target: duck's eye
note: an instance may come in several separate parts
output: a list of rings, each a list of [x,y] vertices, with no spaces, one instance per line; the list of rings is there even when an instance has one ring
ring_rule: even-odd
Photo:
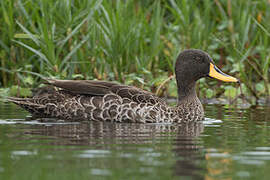
[[[204,61],[203,57],[198,56],[194,56],[196,57],[194,58],[197,63],[203,63]]]

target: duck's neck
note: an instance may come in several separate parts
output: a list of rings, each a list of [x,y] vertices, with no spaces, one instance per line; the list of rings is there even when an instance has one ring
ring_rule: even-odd
[[[196,81],[184,81],[180,82],[179,78],[178,80],[178,103],[176,107],[177,108],[175,108],[179,118],[178,122],[195,122],[200,121],[204,119],[204,114],[203,107],[198,97],[197,97],[195,89],[196,89]],[[186,83],[185,85],[185,82],[193,82],[191,83]]]
[[[186,81],[178,81],[178,104],[184,103],[182,102],[187,100],[189,101],[196,100],[197,100],[196,87],[196,82],[194,81],[190,83],[183,83]]]

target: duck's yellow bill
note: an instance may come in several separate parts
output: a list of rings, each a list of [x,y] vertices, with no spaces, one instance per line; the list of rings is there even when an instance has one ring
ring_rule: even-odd
[[[214,64],[210,63],[210,65],[209,76],[216,79],[226,82],[239,82],[239,80],[222,72],[222,71],[217,68]]]

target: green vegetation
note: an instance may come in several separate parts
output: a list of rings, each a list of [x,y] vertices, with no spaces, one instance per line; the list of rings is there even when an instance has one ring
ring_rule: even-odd
[[[164,83],[174,72],[174,62],[178,53],[183,49],[194,48],[205,50],[212,56],[217,65],[226,72],[239,78],[242,82],[242,88],[245,95],[255,97],[269,96],[270,90],[269,76],[270,56],[270,0],[183,0],[179,1],[173,0],[148,1],[138,0],[123,1],[119,0],[109,1],[95,0],[91,1],[87,0],[74,1],[68,0],[42,0],[38,1],[20,0],[1,0],[0,5],[0,58],[1,62],[0,73],[0,87],[37,87],[44,77],[67,79],[101,79],[121,82],[134,85],[156,92],[161,95],[176,95],[175,82]],[[198,87],[201,91],[200,97],[218,97],[222,95],[234,97],[240,93],[238,88],[233,88],[232,85],[222,84],[216,81],[202,80]],[[212,88],[213,84],[219,88]],[[165,84],[162,88],[158,87]]]

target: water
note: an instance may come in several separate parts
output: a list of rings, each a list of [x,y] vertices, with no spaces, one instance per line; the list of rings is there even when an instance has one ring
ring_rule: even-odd
[[[206,121],[202,124],[177,125],[165,124],[123,124],[91,122],[87,123],[67,123],[60,121],[51,121],[45,122],[25,120],[28,113],[13,105],[1,103],[0,108],[0,179],[7,180],[18,179],[22,180],[43,179],[159,179],[270,179],[270,107],[259,107],[255,109],[243,109],[229,108],[225,106],[209,105],[205,106]]]

